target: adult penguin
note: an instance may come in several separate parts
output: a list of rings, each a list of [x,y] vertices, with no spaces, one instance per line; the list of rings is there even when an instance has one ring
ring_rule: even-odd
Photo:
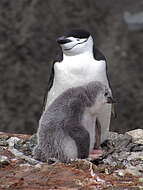
[[[48,93],[45,106],[46,111],[53,101],[61,94],[68,89],[72,87],[77,87],[88,83],[94,81],[99,81],[108,87],[111,91],[107,74],[107,65],[105,56],[96,48],[94,42],[93,38],[89,32],[81,29],[77,29],[67,32],[64,36],[57,38],[57,42],[60,46],[62,50],[62,55],[58,61],[54,62],[53,67],[52,65],[52,70],[48,84]],[[100,114],[96,116],[95,121],[95,129],[97,121],[101,128],[100,130],[98,126],[99,132],[101,129],[101,135],[100,144],[108,138],[109,129],[111,116],[111,111],[112,109],[110,104],[105,104],[107,105],[103,105],[100,111]],[[42,121],[42,115],[40,119]]]

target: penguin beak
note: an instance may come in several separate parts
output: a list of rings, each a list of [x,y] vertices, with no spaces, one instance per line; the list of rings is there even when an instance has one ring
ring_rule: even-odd
[[[112,104],[116,103],[114,99],[111,97],[107,97],[107,102],[108,104]]]
[[[67,37],[62,36],[64,37],[60,37],[56,40],[58,44],[59,43],[60,45],[65,44],[73,41],[70,41],[72,40],[65,38]]]

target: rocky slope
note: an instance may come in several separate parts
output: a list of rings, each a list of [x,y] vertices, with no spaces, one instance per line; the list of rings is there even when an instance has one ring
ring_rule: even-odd
[[[91,190],[95,189],[122,190],[138,190],[142,189],[143,185],[143,130],[140,129],[131,131],[125,134],[120,134],[111,132],[110,137],[108,143],[105,143],[101,146],[104,150],[104,154],[96,160],[75,160],[68,164],[56,163],[51,164],[43,163],[33,159],[31,153],[33,148],[36,144],[36,140],[35,136],[3,133],[0,133],[0,189],[18,189],[23,190],[34,189],[32,190],[41,189],[60,189],[64,190],[67,189],[72,190],[87,189]]]

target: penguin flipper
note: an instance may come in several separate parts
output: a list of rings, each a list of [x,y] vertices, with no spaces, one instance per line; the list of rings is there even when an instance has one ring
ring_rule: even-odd
[[[49,76],[50,76],[48,81],[48,85],[44,95],[42,106],[42,113],[45,109],[47,100],[48,93],[50,90],[53,84],[54,78],[54,63],[56,62],[53,62],[51,68]]]
[[[72,125],[75,127],[71,127],[70,125],[65,128],[68,128],[68,133],[71,138],[75,141],[77,147],[78,153],[78,158],[83,159],[88,157],[89,155],[90,139],[89,133],[88,132],[82,125],[78,124],[75,126],[76,125]]]
[[[47,101],[48,93],[52,87],[55,75],[54,68],[54,64],[57,62],[61,62],[63,59],[63,54],[61,50],[61,48],[55,55],[53,61],[52,60],[49,64],[50,66],[49,70],[50,70],[49,74],[48,85],[46,90],[45,93],[43,100],[42,109],[43,107],[42,111],[44,111],[46,106]]]

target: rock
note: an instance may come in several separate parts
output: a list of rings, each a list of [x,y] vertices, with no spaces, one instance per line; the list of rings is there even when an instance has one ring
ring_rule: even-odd
[[[35,165],[35,168],[40,169],[41,169],[42,165],[42,164],[39,163]]]
[[[127,158],[128,161],[135,160],[142,160],[143,162],[143,151],[139,151],[141,152],[134,152],[130,153],[130,154]]]
[[[132,137],[130,135],[126,134],[119,134],[114,132],[110,132],[109,135],[109,139],[112,140],[113,143],[116,148],[117,149],[121,150],[125,149],[132,140]]]
[[[93,169],[93,170],[97,170],[95,169],[97,168],[96,165],[92,165],[93,164],[89,161],[85,159],[77,159],[72,161],[71,161],[70,165],[74,165],[74,167],[76,167],[78,169],[84,169],[84,170],[86,169],[90,170],[91,169],[91,164]]]
[[[142,182],[143,184],[143,178],[139,178],[139,182]]]
[[[143,177],[143,165],[131,166],[133,165],[128,165],[128,167],[127,165],[125,169],[120,169],[115,171],[114,173],[118,175],[119,176],[123,177],[127,174],[132,174],[134,176]]]
[[[134,176],[139,176],[143,177],[143,166],[129,166],[131,167],[127,167],[124,171],[125,173],[129,173],[133,175]]]
[[[19,141],[21,140],[17,137],[12,137],[7,140],[7,141],[9,145],[9,147],[12,147],[10,148],[14,147],[15,144]]]
[[[137,129],[133,130],[125,133],[131,136],[134,143],[141,144],[143,144],[143,129]]]
[[[7,135],[5,136],[0,136],[0,146],[8,146],[8,142],[7,141],[9,137]]]
[[[142,145],[138,144],[139,145],[135,144],[131,149],[131,151],[143,151],[143,143]]]
[[[20,159],[22,159],[33,165],[38,164],[36,163],[40,163],[40,162],[30,157],[25,155],[21,152],[14,148],[9,148],[9,152],[10,150],[12,154],[13,154]]]
[[[0,156],[0,167],[6,165],[10,164],[10,162],[8,158],[9,157],[4,156]]]
[[[139,12],[139,13],[132,14],[129,12],[125,12],[124,15],[124,19],[126,23],[128,26],[129,30],[138,31],[143,29],[143,12]]]
[[[143,137],[142,134],[142,130],[139,129],[137,130],[130,131],[124,134],[119,134],[114,132],[110,132],[109,138],[111,142],[112,142],[114,146],[113,149],[114,149],[107,157],[102,160],[104,163],[109,165],[115,168],[119,168],[114,172],[119,176],[123,176],[128,173],[129,173],[135,176],[142,176],[143,174],[143,165],[143,148],[142,144],[138,144],[140,143]],[[118,169],[120,168],[125,168],[123,169]]]
[[[32,148],[36,145],[32,145],[34,144],[29,142],[31,142],[34,140],[29,139],[31,140],[27,140],[21,139],[17,137],[12,137],[7,140],[7,141],[9,145],[8,150],[16,157],[20,159],[22,159],[33,165],[38,164],[36,163],[40,163],[40,162],[30,157],[25,155],[25,153],[24,155],[25,151],[30,151],[30,154],[27,155],[31,155],[32,153]],[[19,151],[19,149],[21,150],[23,151]]]
[[[35,133],[34,135],[33,135],[29,138],[24,139],[20,138],[20,139],[16,137],[10,137],[12,138],[8,139],[9,147],[13,147],[19,151],[22,152],[27,156],[28,156],[32,154],[32,151],[34,147],[37,143],[37,137]]]
[[[125,175],[125,170],[121,169],[117,170],[114,172],[114,173],[119,176],[124,177]]]

